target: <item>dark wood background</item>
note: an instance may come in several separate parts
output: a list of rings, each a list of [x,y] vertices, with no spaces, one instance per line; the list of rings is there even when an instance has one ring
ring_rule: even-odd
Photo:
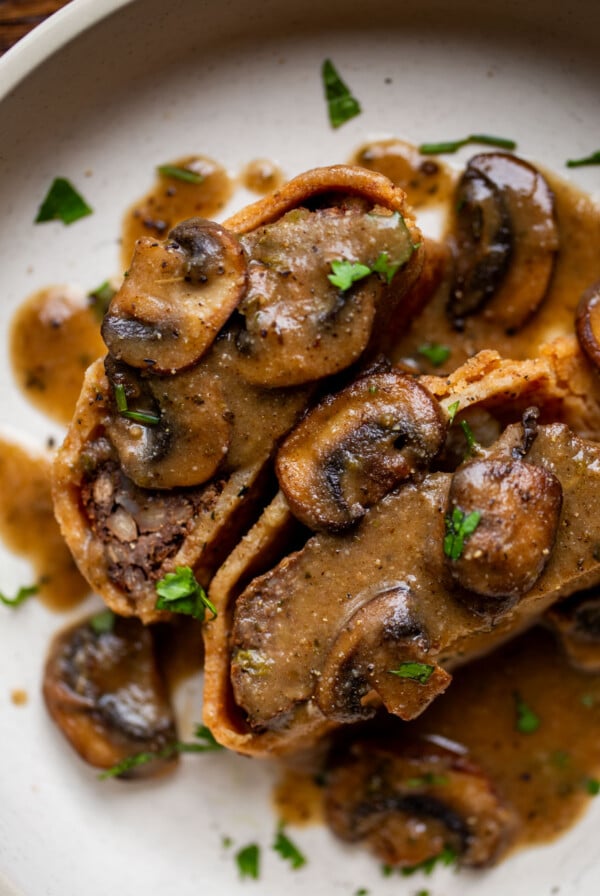
[[[71,0],[0,0],[0,55],[4,52],[37,25],[50,15],[67,4]]]

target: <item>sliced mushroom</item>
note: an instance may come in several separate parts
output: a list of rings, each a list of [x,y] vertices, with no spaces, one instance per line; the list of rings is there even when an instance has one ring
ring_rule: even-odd
[[[572,597],[552,607],[545,615],[545,620],[556,633],[565,652],[572,665],[581,670],[592,673],[600,673],[600,594],[597,588]]]
[[[388,711],[402,718],[408,719],[420,714],[432,700],[444,691],[451,681],[451,676],[434,661],[428,661],[429,640],[409,586],[405,583],[396,583],[375,589],[375,595],[360,595],[362,605],[342,629],[332,645],[320,676],[315,693],[316,703],[326,717],[342,723],[353,722],[373,715],[380,700],[369,700],[369,694],[376,692]]]
[[[575,322],[577,335],[581,346],[585,354],[595,367],[600,369],[600,281],[585,291],[581,297],[577,309]]]
[[[394,370],[364,377],[314,408],[286,439],[277,456],[276,470],[280,486],[294,514],[306,525],[315,530],[323,529],[340,530],[356,522],[367,510],[400,482],[426,467],[442,446],[446,428],[444,417],[437,402],[412,378]]]
[[[108,627],[95,625],[95,616],[58,634],[51,646],[45,669],[43,691],[48,710],[65,737],[84,760],[94,766],[106,769],[139,752],[159,753],[176,743],[176,731],[173,715],[166,690],[155,660],[152,632],[136,620],[115,618]],[[126,776],[153,774],[174,761],[171,757],[156,760],[133,769]]]
[[[132,263],[119,291],[113,299],[102,324],[102,334],[109,351],[116,359],[138,368],[151,368],[156,373],[170,373],[191,366],[205,353],[241,298],[246,284],[246,262],[243,251],[237,239],[220,225],[200,218],[193,218],[176,226],[165,243],[143,237],[138,241]]]
[[[600,498],[600,456],[597,444],[579,439],[563,425],[542,425],[529,451],[527,464],[542,470],[525,480],[537,486],[556,477],[563,489],[563,508],[554,546],[539,578],[508,612],[494,604],[495,613],[477,614],[465,600],[466,590],[449,576],[444,552],[445,518],[453,476],[436,472],[410,482],[378,501],[351,531],[335,534],[321,531],[265,573],[235,588],[230,609],[230,698],[237,707],[236,730],[245,722],[246,739],[237,742],[242,752],[260,753],[262,748],[279,752],[298,742],[296,726],[302,731],[311,719],[314,732],[342,722],[362,719],[382,705],[406,719],[417,716],[449,681],[444,673],[528,627],[555,601],[600,581],[600,561],[593,550],[600,541],[595,505]],[[525,464],[513,458],[513,451],[524,447],[523,425],[512,425],[488,451],[488,463]],[[529,567],[516,565],[518,576],[508,570],[510,587],[529,585]],[[214,662],[209,650],[208,665],[227,662],[222,654]],[[557,497],[552,483],[551,511],[555,513]],[[228,595],[219,595],[219,606],[227,606]],[[219,724],[227,728],[221,712]]]
[[[459,327],[463,317],[481,311],[489,319],[509,332],[517,332],[535,312],[546,295],[552,274],[558,245],[558,234],[554,214],[554,197],[544,177],[532,166],[508,153],[482,153],[471,159],[457,189],[455,246],[456,270],[448,305],[448,313]]]
[[[241,372],[248,382],[267,387],[298,385],[334,374],[348,367],[364,353],[380,321],[391,316],[422,266],[422,253],[415,249],[421,238],[406,208],[404,193],[380,175],[360,169],[335,166],[306,173],[290,182],[273,196],[250,207],[225,223],[239,234],[249,260],[248,289],[239,307],[237,339]],[[365,265],[362,278],[343,287],[330,282],[334,262]]]
[[[517,830],[517,814],[499,796],[492,782],[464,749],[456,752],[424,740],[408,741],[404,732],[400,730],[397,735],[375,740],[356,740],[339,755],[334,754],[326,785],[325,804],[327,822],[337,836],[351,843],[364,842],[381,861],[391,866],[411,868],[451,850],[460,865],[480,868],[495,863],[511,843]]]
[[[453,579],[467,590],[490,599],[485,607],[506,606],[497,602],[504,598],[517,599],[530,590],[541,575],[549,560],[556,538],[562,503],[562,484],[550,470],[519,460],[478,460],[465,464],[454,474],[449,492],[448,517],[458,514],[456,526],[460,538],[461,527],[473,512],[480,515],[473,532],[466,535],[463,543],[459,545],[456,558],[449,550],[448,565]]]
[[[153,375],[141,375],[136,369],[114,361],[109,354],[105,363],[106,373],[113,390],[112,411],[106,423],[106,431],[117,450],[123,471],[140,487],[166,489],[203,484],[214,476],[228,451],[231,429],[227,406],[218,379],[201,365],[175,375],[161,378]],[[126,410],[119,410],[116,394],[118,388],[125,397]]]

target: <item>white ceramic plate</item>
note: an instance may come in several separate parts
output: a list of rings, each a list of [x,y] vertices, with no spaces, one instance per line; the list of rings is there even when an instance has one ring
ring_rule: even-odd
[[[311,166],[342,161],[364,140],[389,134],[418,142],[487,131],[516,138],[521,153],[561,170],[564,160],[599,148],[600,8],[593,0],[569,3],[462,0],[369,0],[263,0],[253,6],[241,0],[77,0],[22,42],[0,62],[1,328],[3,339],[14,308],[31,290],[53,282],[75,281],[90,288],[118,268],[117,238],[123,209],[149,187],[155,164],[195,151],[211,155],[235,171],[257,155],[276,159],[289,176]],[[272,772],[268,765],[225,754],[186,757],[174,778],[147,783],[101,782],[75,757],[47,718],[39,692],[42,663],[50,634],[66,621],[32,601],[15,613],[0,609],[0,892],[44,896],[127,894],[137,896],[260,893],[352,894],[364,886],[375,896],[413,892],[426,886],[433,896],[479,893],[518,896],[596,896],[600,887],[596,831],[600,806],[593,806],[582,823],[554,845],[520,853],[486,875],[438,871],[432,880],[382,878],[377,864],[360,850],[343,848],[319,826],[292,832],[309,859],[308,867],[292,873],[269,848],[276,822],[270,804]],[[68,229],[57,223],[35,228],[32,223],[48,184],[58,173],[82,184],[95,213]],[[13,386],[5,349],[0,354],[0,412],[2,423],[40,444],[58,429],[29,407]],[[327,124],[319,71],[324,57],[331,56],[362,103],[364,113],[335,132]],[[237,847],[254,840],[264,846],[261,882],[239,882],[231,851],[222,848],[222,835],[233,837]],[[31,577],[25,563],[0,553],[0,588],[9,592]],[[184,689],[180,702],[188,719],[200,717],[198,681]],[[591,191],[600,188],[600,168],[577,171],[578,182]],[[28,690],[31,702],[24,708],[13,707],[8,694],[16,687]]]

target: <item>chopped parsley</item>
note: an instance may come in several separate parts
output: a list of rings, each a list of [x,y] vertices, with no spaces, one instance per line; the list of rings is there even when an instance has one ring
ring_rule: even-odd
[[[236,853],[235,858],[238,868],[241,879],[248,877],[257,880],[260,872],[260,849],[257,844],[251,843],[241,849]]]
[[[369,896],[369,890],[363,887],[361,887],[355,891],[354,896]]]
[[[570,159],[566,161],[566,166],[570,168],[579,167],[589,165],[600,164],[600,149],[587,156],[582,158],[576,159]]]
[[[427,343],[422,345],[418,349],[418,353],[425,357],[434,367],[438,367],[445,363],[451,354],[451,350],[449,347],[436,343]]]
[[[193,184],[200,184],[205,180],[204,175],[184,167],[170,164],[164,164],[157,167],[157,171],[161,176],[174,179]]]
[[[391,673],[401,678],[414,680],[420,684],[426,684],[435,670],[435,666],[418,662],[404,662],[395,670],[390,670]]]
[[[110,609],[106,609],[96,614],[89,620],[89,624],[95,634],[100,635],[112,632],[115,624],[115,614]]]
[[[429,876],[438,865],[447,866],[454,864],[458,857],[456,852],[450,846],[445,846],[440,853],[427,859],[413,866],[401,868],[401,872],[402,876],[411,876],[419,871]]]
[[[382,876],[387,877],[391,876],[392,875],[394,870],[392,866],[387,864],[383,864],[382,866],[381,864],[381,870]]]
[[[360,105],[340,76],[330,59],[326,59],[323,63],[321,73],[328,108],[329,120],[332,127],[337,128],[362,112]]]
[[[406,258],[394,263],[390,262],[388,252],[381,252],[372,267],[359,262],[354,262],[342,259],[331,261],[332,273],[328,275],[328,280],[344,293],[355,283],[374,273],[380,274],[389,284],[400,267],[406,263]],[[410,252],[414,251],[415,246],[411,246]]]
[[[102,320],[107,312],[111,301],[116,292],[108,279],[94,290],[89,292],[88,295],[90,306],[98,318]]]
[[[587,708],[592,708],[595,704],[595,697],[591,694],[584,694],[581,698],[581,704]]]
[[[449,783],[449,779],[447,775],[437,775],[430,772],[421,776],[410,778],[406,780],[406,786],[413,788],[444,786]]]
[[[472,134],[462,139],[450,141],[444,141],[436,143],[422,143],[418,148],[420,153],[424,155],[451,153],[456,152],[463,147],[469,144],[482,144],[496,147],[507,150],[515,150],[517,143],[511,139],[485,134]]]
[[[160,416],[149,412],[134,411],[129,409],[124,384],[115,384],[114,389],[115,398],[117,409],[122,416],[133,421],[148,425],[157,425],[160,421]]]
[[[60,220],[66,225],[73,223],[81,218],[92,214],[92,209],[66,178],[56,178],[52,183],[50,188],[38,211],[35,223],[41,223],[53,220]]]
[[[31,585],[29,586],[21,586],[14,597],[8,597],[1,592],[0,593],[0,602],[6,606],[13,608],[20,606],[23,603],[30,597],[38,593],[39,589],[39,585]]]
[[[526,703],[517,692],[515,695],[515,702],[517,718],[516,719],[516,728],[520,733],[527,734],[531,734],[537,731],[540,726],[540,719],[532,709]]]
[[[160,750],[143,752],[127,757],[125,759],[100,773],[97,777],[101,780],[120,776],[135,768],[157,760],[168,759],[178,754],[185,753],[204,753],[223,749],[221,745],[217,743],[209,729],[205,725],[197,724],[194,735],[198,742],[185,742],[177,741],[169,744]]]
[[[471,428],[469,424],[466,420],[460,420],[460,426],[465,436],[467,443],[467,457],[473,454],[478,445]]]
[[[597,796],[600,792],[600,781],[594,778],[588,778],[586,781],[586,792],[591,796]]]
[[[447,410],[449,418],[449,424],[452,425],[457,412],[460,406],[460,402],[461,401],[457,400],[448,406]]]
[[[281,823],[276,832],[274,841],[272,845],[272,849],[279,854],[281,858],[289,862],[292,869],[296,870],[304,866],[307,862],[306,858],[295,845],[287,836],[284,831],[284,827]]]
[[[447,515],[445,520],[446,528],[446,533],[443,544],[444,553],[450,560],[456,560],[460,558],[463,552],[465,540],[475,531],[481,519],[481,513],[478,511],[473,511],[467,514],[458,507],[454,507],[451,514]]]
[[[175,572],[168,573],[156,583],[156,590],[158,597],[155,608],[189,616],[202,621],[205,615],[205,610],[209,609],[214,619],[217,615],[216,609],[208,598],[204,589],[197,581],[191,568],[187,566],[177,566]]]

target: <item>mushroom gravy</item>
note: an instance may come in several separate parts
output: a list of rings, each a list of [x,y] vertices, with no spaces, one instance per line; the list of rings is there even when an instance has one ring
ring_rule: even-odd
[[[419,720],[405,724],[418,734],[441,736],[465,744],[505,797],[517,809],[521,824],[518,843],[539,843],[554,838],[576,820],[588,800],[588,782],[600,773],[600,679],[570,667],[549,633],[536,629],[456,674],[451,687]],[[561,247],[549,294],[535,316],[517,335],[501,335],[484,321],[468,321],[461,332],[452,325],[444,312],[450,284],[444,279],[435,297],[397,342],[393,358],[430,373],[434,369],[419,350],[424,343],[438,343],[451,349],[443,370],[453,369],[476,351],[491,345],[508,358],[528,358],[546,341],[573,330],[573,318],[580,293],[599,277],[600,212],[590,199],[554,175],[547,175],[555,195]],[[32,296],[15,315],[11,338],[11,354],[16,380],[34,405],[64,423],[71,418],[87,363],[105,352],[97,322],[83,293],[66,287],[51,287]],[[10,443],[0,441],[0,534],[11,549],[30,558],[39,582],[41,599],[54,609],[68,608],[89,589],[75,568],[53,518],[46,458],[35,458]],[[234,190],[234,182],[220,165],[203,157],[189,156],[173,164],[201,176],[197,184],[160,173],[155,187],[126,214],[123,236],[123,263],[128,265],[136,238],[142,235],[163,239],[175,223],[190,216],[217,217]],[[437,159],[421,157],[414,148],[399,141],[382,141],[360,147],[352,161],[384,174],[405,189],[416,211],[450,202],[457,174]],[[320,789],[307,774],[287,771],[274,799],[282,819],[293,823],[320,818]],[[260,193],[279,185],[282,175],[276,165],[257,159],[246,167],[241,180],[247,188]],[[516,730],[516,694],[539,716],[540,728],[528,735]],[[196,629],[186,663],[171,665],[173,682],[197,661]],[[253,433],[249,427],[244,445]]]

